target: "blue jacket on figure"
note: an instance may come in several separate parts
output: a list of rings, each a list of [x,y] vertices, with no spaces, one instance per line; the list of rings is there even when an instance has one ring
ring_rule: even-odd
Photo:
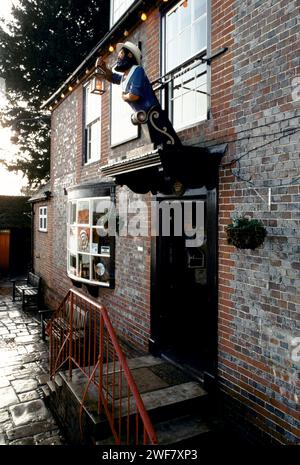
[[[130,71],[127,76],[125,75],[123,76],[119,74],[115,73],[112,74],[113,79],[111,80],[115,84],[120,84],[122,87],[122,93],[130,93],[140,97],[138,101],[132,102],[128,101],[128,103],[135,112],[142,110],[148,112],[152,107],[160,105],[155,95],[151,85],[147,76],[142,66],[135,65],[131,67]]]

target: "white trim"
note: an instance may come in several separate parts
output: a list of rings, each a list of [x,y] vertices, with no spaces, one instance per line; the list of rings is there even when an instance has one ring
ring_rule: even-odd
[[[134,0],[117,0],[120,4],[118,9],[121,10],[121,14],[118,14],[115,18],[115,8],[114,8],[116,0],[111,0],[110,3],[110,27],[112,27],[124,14],[134,2]],[[122,4],[124,4],[125,8],[123,7],[122,9]]]

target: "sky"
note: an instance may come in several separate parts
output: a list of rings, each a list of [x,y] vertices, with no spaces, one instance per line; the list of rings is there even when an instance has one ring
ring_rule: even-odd
[[[26,183],[21,174],[9,172],[0,164],[0,195],[21,195],[20,188],[26,184]],[[16,149],[10,140],[12,133],[8,128],[0,128],[0,159],[12,160],[16,155]],[[11,7],[14,0],[0,0],[0,17],[3,18],[9,19],[10,15]],[[3,84],[3,82],[0,78],[0,112],[5,102],[5,90]]]

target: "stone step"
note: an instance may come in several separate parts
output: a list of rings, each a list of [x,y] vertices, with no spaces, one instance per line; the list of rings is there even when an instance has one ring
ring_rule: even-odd
[[[174,444],[185,441],[188,439],[195,438],[202,434],[210,432],[211,430],[208,424],[199,416],[188,415],[159,423],[154,426],[158,441],[159,444],[163,445],[170,444]]]
[[[194,439],[199,437],[203,434],[208,433],[212,430],[205,420],[199,416],[191,415],[186,415],[158,423],[153,425],[159,445],[175,445],[179,443],[184,443],[185,441]],[[96,445],[100,446],[111,445],[115,444],[113,436],[109,436],[111,437],[96,441]],[[120,442],[122,445],[126,445],[126,439]]]
[[[63,380],[61,378],[59,374],[55,375],[54,381],[56,386],[59,388],[61,388],[63,385]]]
[[[40,388],[42,389],[43,395],[45,398],[49,397],[51,392],[50,391],[49,387],[46,385],[44,385]]]
[[[56,387],[54,382],[50,380],[47,382],[47,384],[51,392],[54,393],[56,392]]]
[[[210,404],[207,393],[198,382],[185,373],[164,360],[149,355],[126,360],[152,423],[157,430],[158,442],[164,444],[179,443],[191,438],[202,435],[209,432],[209,427],[202,418],[205,417]],[[134,431],[136,419],[136,406],[132,397],[128,413],[127,384],[124,373],[120,374],[120,369],[117,363],[109,363],[103,367],[103,392],[109,403],[114,405],[114,417],[120,428],[125,433],[128,421]],[[87,426],[89,433],[84,440],[90,445],[92,435],[94,438],[93,443],[104,444],[114,444],[110,427],[103,408],[100,416],[97,412],[98,402],[98,392],[96,386],[91,383],[85,398],[83,409],[82,424]],[[71,380],[68,371],[63,371],[58,374],[63,384],[61,388],[64,396],[80,406],[87,383],[87,378],[81,369],[73,369]],[[72,428],[74,423],[67,408],[61,413],[61,404],[58,396],[49,396],[55,411],[62,415],[63,421],[67,420]],[[76,443],[81,441],[78,427],[69,441]],[[94,371],[91,366],[89,372]],[[58,386],[55,381],[54,386]]]

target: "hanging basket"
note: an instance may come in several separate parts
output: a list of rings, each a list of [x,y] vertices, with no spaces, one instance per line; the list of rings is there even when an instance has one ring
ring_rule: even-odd
[[[233,245],[239,249],[255,249],[263,243],[267,233],[266,229],[261,221],[254,219],[249,219],[244,217],[240,217],[233,220],[233,222],[226,227],[227,241],[229,245]]]

